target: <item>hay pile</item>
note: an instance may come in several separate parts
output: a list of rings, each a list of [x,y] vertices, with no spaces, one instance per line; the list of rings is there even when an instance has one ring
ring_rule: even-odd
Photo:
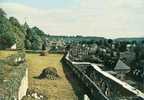
[[[40,54],[40,56],[47,56],[47,51],[42,51]]]
[[[48,100],[48,97],[38,89],[37,88],[33,88],[31,89],[27,89],[26,96],[23,97],[22,100]]]
[[[37,77],[40,79],[44,79],[45,78],[51,80],[55,80],[60,78],[58,74],[57,75],[57,70],[55,68],[51,67],[46,67],[48,68],[43,69],[42,73]]]

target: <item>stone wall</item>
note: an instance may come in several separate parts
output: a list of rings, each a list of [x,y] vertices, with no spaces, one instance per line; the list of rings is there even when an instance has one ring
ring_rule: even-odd
[[[0,64],[1,68],[0,73],[0,81],[1,79],[0,86],[0,100],[21,100],[21,99],[26,93],[28,86],[28,66],[26,62],[25,61],[25,54],[23,53],[17,53],[12,55],[11,55],[4,59],[0,61],[1,62]]]
[[[95,82],[91,82],[93,81],[86,75],[82,72],[74,65],[68,60],[64,58],[63,57],[63,61],[62,59],[63,63],[64,63],[69,66],[69,67],[81,81],[86,88],[86,92],[88,96],[90,99],[91,100],[109,100],[101,91],[94,83]]]
[[[28,69],[27,67],[25,74],[25,75],[22,80],[21,83],[20,88],[19,86],[18,96],[18,100],[21,100],[24,95],[25,97],[26,93],[26,92],[28,88]]]
[[[90,98],[92,100],[98,99],[99,100],[118,100],[122,99],[133,100],[143,100],[144,97],[143,96],[144,94],[140,91],[131,86],[126,83],[121,81],[113,76],[109,74],[104,71],[101,70],[96,64],[85,62],[74,62],[69,59],[68,56],[66,56],[63,61],[70,67],[75,74],[87,88],[87,90],[86,88],[87,94]],[[85,66],[88,65],[90,66]]]

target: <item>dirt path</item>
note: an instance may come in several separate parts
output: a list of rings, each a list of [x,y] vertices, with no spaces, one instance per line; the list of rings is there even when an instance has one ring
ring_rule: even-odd
[[[78,84],[75,84],[76,88],[78,91],[75,91],[73,88],[73,87],[67,78],[65,74],[64,68],[60,62],[61,59],[63,55],[59,54],[49,54],[46,56],[39,56],[39,54],[27,54],[27,59],[29,66],[29,87],[32,88],[37,88],[39,89],[47,95],[49,100],[77,100],[77,97],[75,92],[79,92],[79,90],[78,86],[76,86]],[[46,80],[48,79],[41,80],[33,78],[34,77],[39,75],[44,68],[46,68],[47,67],[55,67],[57,69],[59,76],[60,74],[61,79],[57,80]],[[75,81],[74,79],[73,81]]]

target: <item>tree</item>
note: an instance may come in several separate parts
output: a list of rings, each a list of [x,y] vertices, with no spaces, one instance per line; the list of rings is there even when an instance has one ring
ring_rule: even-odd
[[[7,32],[3,34],[2,33],[0,37],[0,41],[1,47],[0,48],[3,49],[8,48],[13,45],[16,41],[16,39],[14,35],[12,34],[14,33]]]
[[[13,31],[12,25],[7,18],[5,13],[1,8],[0,11],[0,49],[3,49],[8,48],[14,44],[16,40],[16,37],[14,32]]]
[[[20,28],[21,26],[17,19],[13,17],[10,17],[9,20],[11,23],[11,24]]]
[[[37,50],[41,50],[42,45],[42,41],[40,37],[41,36],[36,35],[38,34],[33,34],[32,37],[32,49]]]
[[[42,46],[42,50],[46,50],[46,48],[44,44]]]
[[[8,19],[5,12],[0,8],[0,49],[4,49],[9,48],[14,44],[16,43],[17,47],[17,49],[22,50],[24,50],[24,48],[29,49],[40,50],[42,46],[42,45],[44,42],[46,34],[44,34],[44,32],[38,28],[36,27],[30,28],[26,22],[24,25],[21,25],[15,17],[11,17]]]
[[[42,45],[42,50],[46,50],[46,46],[47,44],[45,40],[44,43]]]
[[[16,18],[12,17],[11,18],[10,16],[9,21],[12,25],[12,30],[15,34],[16,38],[16,43],[18,51],[19,50],[24,50],[25,44],[24,46],[25,34],[24,30]]]
[[[30,41],[31,40],[26,39],[25,42],[25,48],[29,50],[31,49],[32,45]]]
[[[113,43],[113,40],[112,39],[108,39],[108,43],[111,44]]]
[[[142,40],[141,43],[144,44],[144,40]]]
[[[6,13],[2,10],[4,9],[0,8],[0,16],[6,16]]]
[[[127,50],[127,44],[124,40],[123,42],[120,42],[119,48],[120,52],[123,52]]]
[[[111,48],[112,48],[113,40],[112,39],[108,39],[108,43],[110,47]]]
[[[24,29],[26,32],[25,38],[26,36],[25,45],[26,49],[40,50],[43,48],[41,48],[43,44],[45,39],[45,35],[43,31],[42,31],[38,28],[37,27],[29,28],[28,24],[26,22],[23,27],[24,27]]]

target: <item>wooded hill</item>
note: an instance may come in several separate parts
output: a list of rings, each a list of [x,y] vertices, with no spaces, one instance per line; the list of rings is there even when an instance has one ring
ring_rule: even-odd
[[[137,38],[118,38],[114,40],[119,41],[126,41],[131,42],[135,41],[139,43],[144,41],[144,37],[141,37]]]

